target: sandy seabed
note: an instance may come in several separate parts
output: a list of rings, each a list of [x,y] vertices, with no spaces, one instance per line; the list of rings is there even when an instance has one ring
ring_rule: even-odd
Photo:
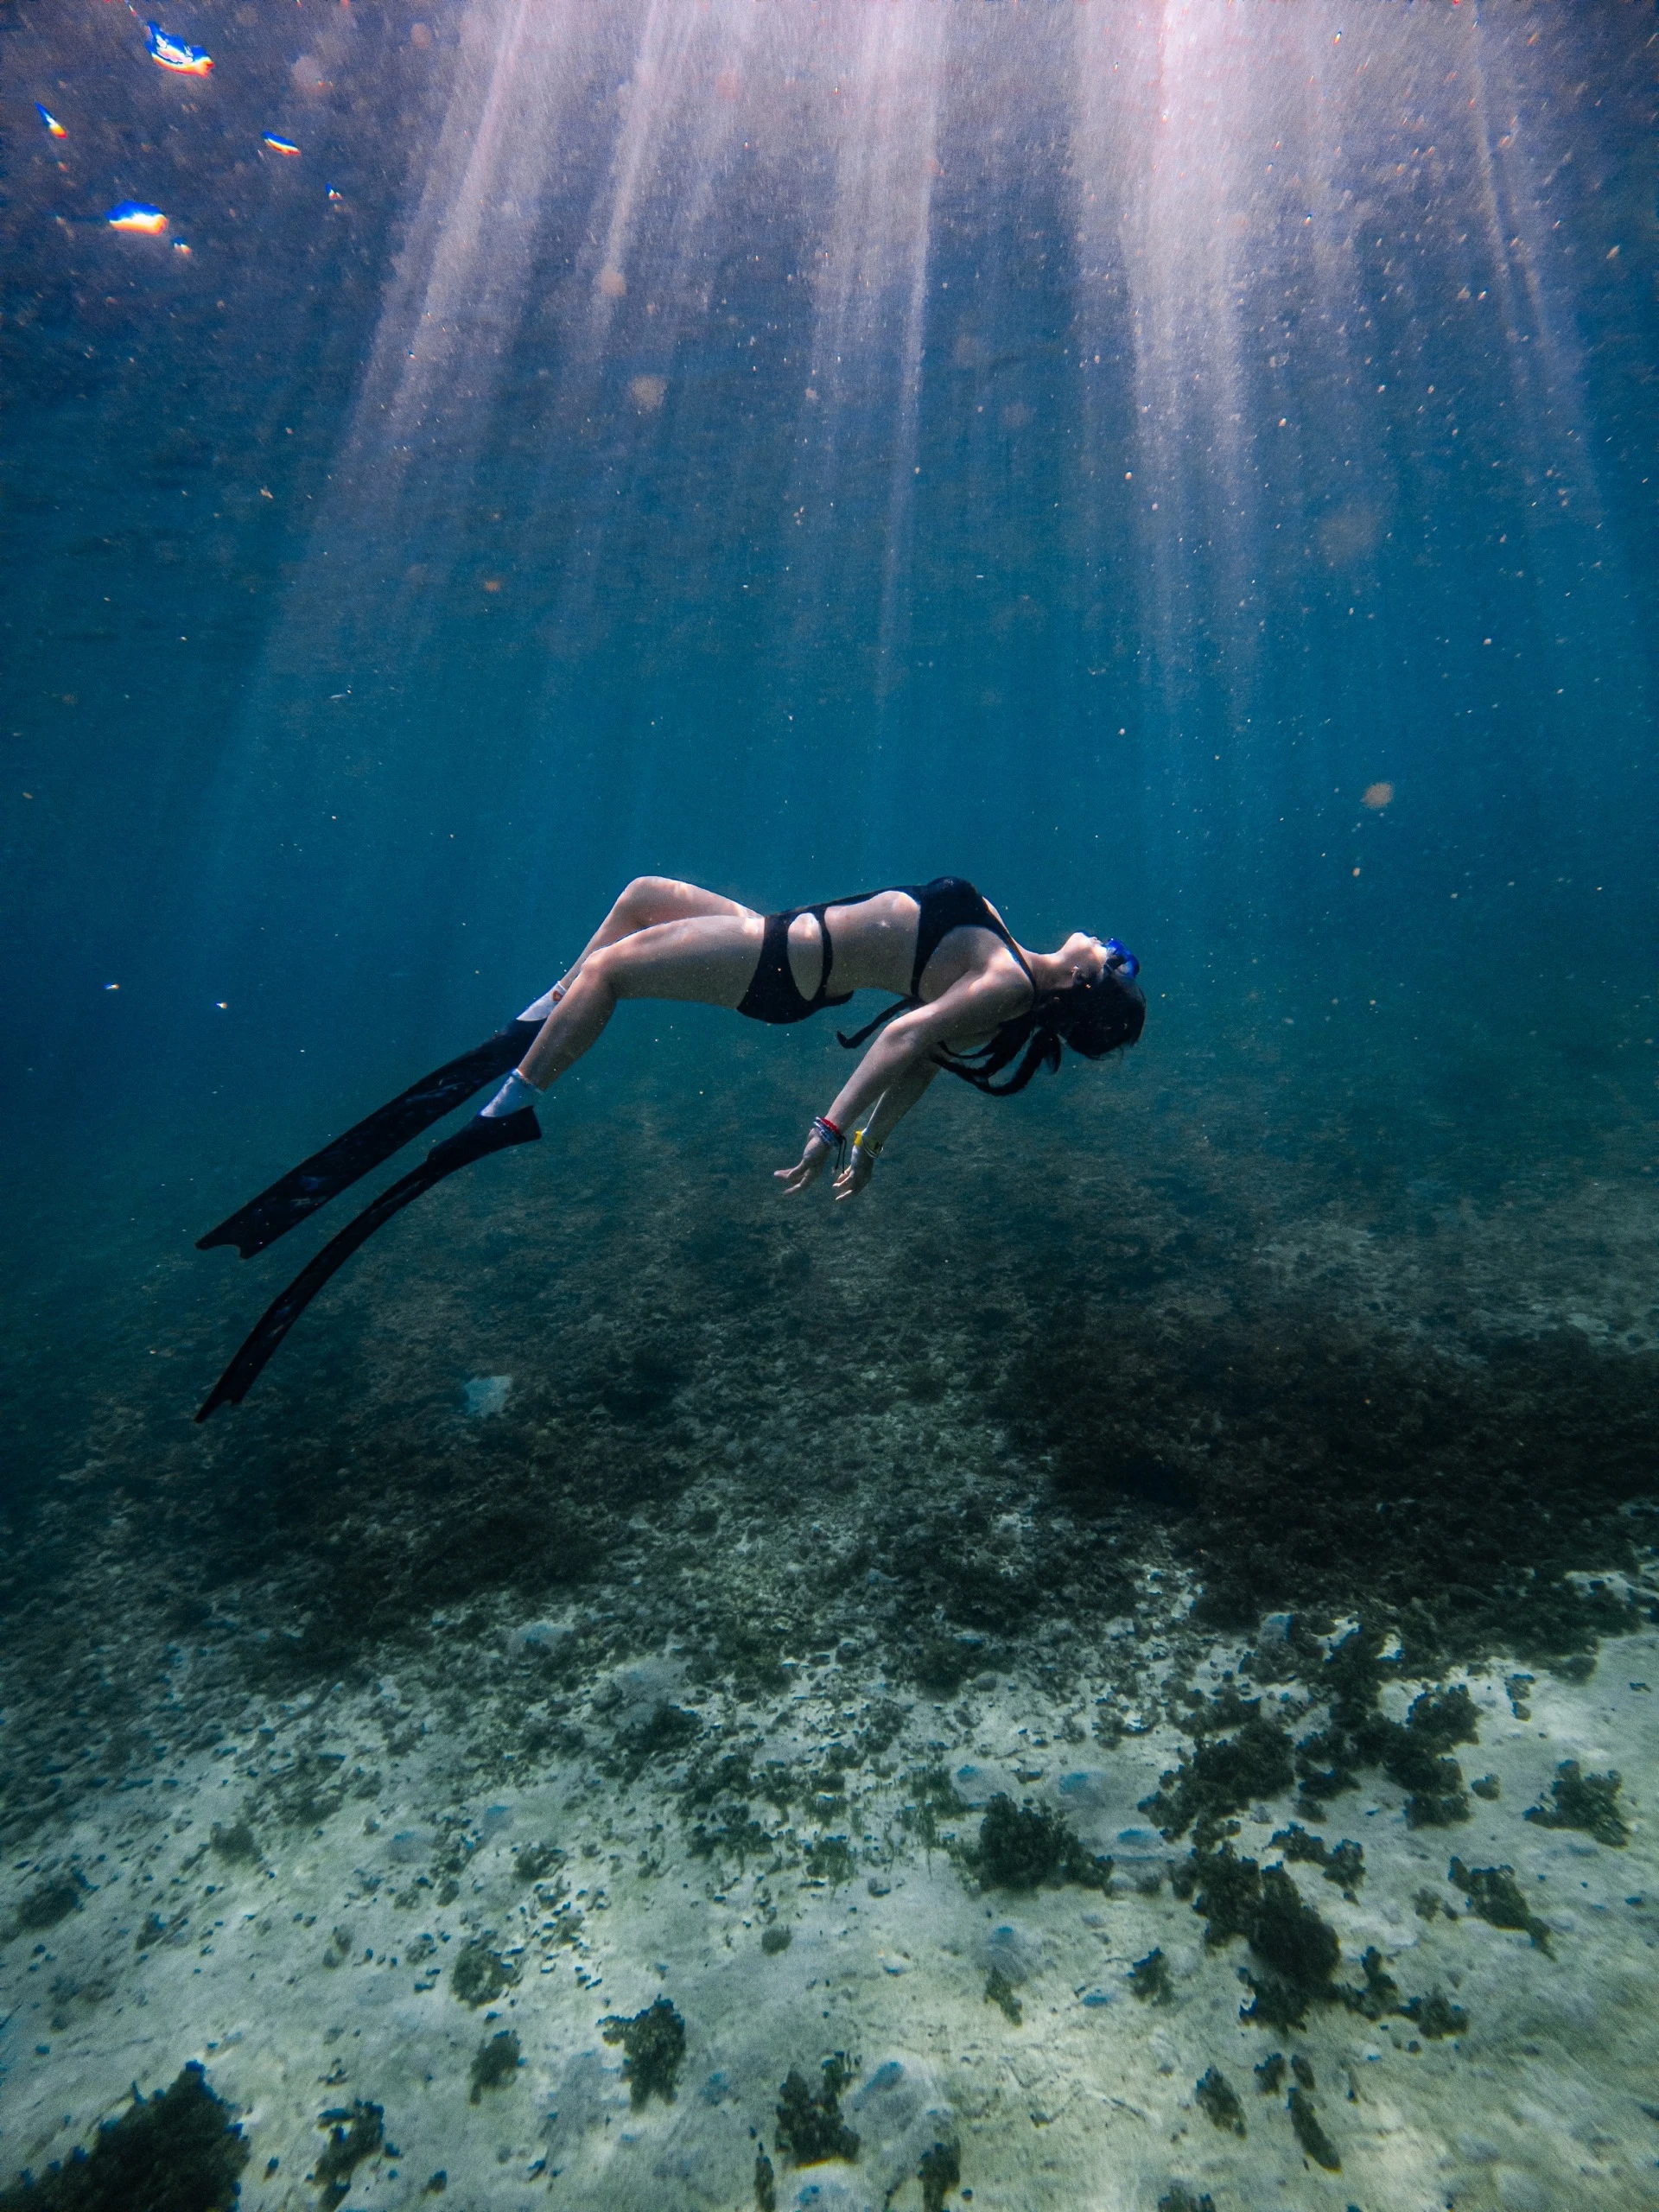
[[[938,1159],[861,1224],[736,1214],[731,1182],[687,1181],[571,1134],[582,1261],[518,1238],[532,1201],[480,1183],[359,1272],[241,1414],[188,1434],[178,1401],[225,1353],[225,1278],[133,1323],[146,1339],[14,1549],[0,1761],[0,2179],[42,2175],[197,2063],[245,2204],[791,2208],[1029,2207],[1646,2211],[1659,2195],[1654,1795],[1659,1767],[1650,1384],[1653,1222],[1612,1176],[1469,1199],[1420,1179],[1410,1232],[1382,1226],[1380,1200],[1229,1151],[1224,1113],[1184,1125],[1122,1095],[1093,1162],[1028,1125],[1028,1173],[1071,1179],[1070,1244],[1004,1190],[994,1241],[963,1196],[988,1164],[947,1119]],[[1262,1936],[1217,1917],[1217,1852],[1294,1883],[1300,1929],[1338,1946],[1272,2025],[1242,2015],[1268,1982]],[[1075,1390],[1067,1327],[1107,1342],[1140,1383],[1109,1414]],[[1000,1801],[1062,1852],[1035,1875],[984,1851]],[[1562,1824],[1567,1761],[1600,1783],[1601,1833]],[[1436,1806],[1400,1748],[1455,1762]],[[670,2030],[655,2063],[624,2028],[643,2013]],[[857,2154],[802,2164],[804,2112],[825,2141]],[[1442,1742],[1411,1732],[1428,1709],[1464,1716]]]

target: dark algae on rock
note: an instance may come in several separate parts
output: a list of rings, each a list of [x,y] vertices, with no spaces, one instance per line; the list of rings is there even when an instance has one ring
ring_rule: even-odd
[[[1217,2068],[1211,2064],[1194,2086],[1194,2101],[1217,2128],[1243,2137],[1247,2132],[1242,2105],[1236,2091]]]
[[[1259,1700],[1245,1700],[1232,1685],[1212,1700],[1188,1692],[1192,1707],[1185,1724],[1197,1739],[1194,1751],[1161,1777],[1160,1790],[1140,1803],[1173,1841],[1193,1827],[1197,1843],[1205,1847],[1220,1839],[1227,1817],[1257,1800],[1274,1796],[1290,1788],[1294,1777],[1291,1740],[1285,1730],[1262,1714]]]
[[[1141,2001],[1170,2002],[1173,1995],[1168,1965],[1161,1948],[1154,1948],[1151,1952],[1132,1963],[1129,1971],[1129,1985],[1132,1994]]]
[[[1341,2171],[1340,2157],[1319,2120],[1313,2099],[1300,2083],[1292,2086],[1287,2097],[1287,2107],[1294,2133],[1306,2154],[1325,2171],[1334,2172]]]
[[[481,2102],[484,2090],[499,2088],[512,2079],[523,2063],[518,2036],[513,2031],[502,2031],[482,2041],[473,2059],[470,2072],[470,2101],[475,2105]]]
[[[632,2106],[638,2110],[654,2094],[671,2103],[675,2098],[678,2072],[683,2058],[686,2039],[684,2020],[666,1996],[661,1996],[650,2006],[631,2018],[611,2016],[601,2022],[601,2032],[607,2044],[621,2045],[624,2051],[623,2075],[629,2084]]]
[[[1467,2012],[1436,1991],[1427,1995],[1411,1998],[1402,2009],[1402,2015],[1412,2022],[1422,2036],[1433,2041],[1461,2035],[1470,2022]]]
[[[317,2126],[329,2130],[329,2140],[316,2162],[311,2179],[320,2188],[321,2212],[330,2212],[349,2195],[355,2169],[363,2160],[377,2156],[385,2145],[384,2108],[378,2105],[358,2099],[350,2107],[327,2110],[319,2116]]]
[[[129,2110],[99,2129],[90,2151],[78,2148],[67,2161],[0,2190],[0,2212],[230,2212],[239,2196],[239,2179],[251,2152],[232,2108],[212,2092],[200,2063],[187,2063],[169,2087],[145,2099],[136,2094]]]
[[[456,1997],[474,2009],[493,2001],[518,1980],[518,1970],[488,1946],[487,1936],[466,1946],[452,1969],[451,1986]]]
[[[776,2212],[777,2200],[775,2172],[772,2161],[763,2148],[757,2148],[753,2177],[753,2194],[755,2212]]]
[[[982,1820],[976,1845],[963,1849],[963,1859],[985,1887],[1029,1891],[1048,1884],[1070,1883],[1103,1890],[1111,1878],[1112,1860],[1088,1853],[1063,1819],[1048,1808],[1034,1807],[1028,1800],[1017,1808],[1006,1792],[992,1796]]]
[[[1260,2094],[1274,2095],[1283,2085],[1287,2069],[1283,2053],[1274,2051],[1253,2068]]]
[[[1497,1928],[1527,1932],[1535,1946],[1549,1955],[1549,1932],[1546,1924],[1531,1912],[1509,1866],[1471,1869],[1460,1858],[1452,1859],[1447,1878],[1465,1891],[1471,1912]]]
[[[1323,1840],[1293,1822],[1287,1828],[1273,1834],[1271,1845],[1282,1850],[1287,1861],[1319,1865],[1326,1880],[1337,1885],[1351,1900],[1364,1873],[1363,1847],[1351,1840],[1344,1840],[1332,1849]]]
[[[1573,1829],[1589,1834],[1596,1841],[1612,1848],[1626,1847],[1630,1833],[1616,1804],[1623,1782],[1617,1770],[1601,1775],[1584,1773],[1577,1759],[1560,1762],[1550,1787],[1550,1802],[1532,1806],[1522,1815],[1528,1821],[1548,1827]]]
[[[988,1973],[984,1992],[984,2001],[996,2005],[1012,2026],[1020,2026],[1023,2017],[1023,2008],[1014,1986],[1000,1965],[993,1965]]]
[[[1194,1910],[1206,1919],[1205,1946],[1216,1948],[1240,1935],[1245,1938],[1257,1963],[1240,1972],[1255,1993],[1244,2018],[1282,2028],[1302,2026],[1310,2004],[1332,2002],[1341,1994],[1331,1980],[1341,1956],[1338,1934],[1303,1900],[1294,1881],[1281,1867],[1262,1871],[1255,1860],[1238,1856],[1228,1842],[1212,1853],[1195,1850],[1171,1878],[1178,1896],[1192,1899]]]
[[[960,2154],[957,2143],[935,2142],[923,2157],[918,2171],[922,2190],[923,2212],[943,2212],[946,2196],[959,2185],[961,2176]]]
[[[86,1888],[84,1878],[75,1872],[64,1872],[47,1878],[25,1894],[16,1909],[15,1925],[16,1932],[38,1934],[52,1928],[79,1909]]]
[[[815,2089],[799,2069],[791,2068],[781,2087],[776,2111],[779,2150],[798,2168],[832,2160],[855,2161],[861,2139],[842,2119],[839,2098],[855,2072],[855,2062],[849,2063],[844,2053],[836,2051],[822,2061],[820,2082]]]

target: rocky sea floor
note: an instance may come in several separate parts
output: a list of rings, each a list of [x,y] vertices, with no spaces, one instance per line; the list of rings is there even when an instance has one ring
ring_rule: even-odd
[[[241,1410],[196,1431],[188,1413],[281,1274],[168,1257],[104,1317],[104,1376],[61,1462],[8,1520],[0,1772],[0,2204],[53,2203],[51,2166],[93,2145],[88,2185],[154,2139],[207,2204],[540,2206],[1109,2208],[1646,2208],[1659,2184],[1653,1976],[1659,1937],[1659,1659],[1651,1194],[1615,1144],[1536,1176],[1332,1175],[1340,1138],[1262,1154],[1260,1070],[1193,1114],[1147,1083],[1026,1117],[1013,1160],[973,1099],[952,1100],[853,1219],[766,1205],[759,1139],[704,1147],[667,1099],[620,1131],[567,1114],[554,1227],[546,1162],[493,1164],[354,1265]]]

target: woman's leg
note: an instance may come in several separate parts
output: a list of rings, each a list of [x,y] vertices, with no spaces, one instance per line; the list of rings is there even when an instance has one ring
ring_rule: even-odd
[[[568,987],[590,955],[639,931],[673,920],[708,917],[750,918],[754,912],[733,900],[690,883],[658,876],[644,876],[632,880],[616,901],[606,919],[563,979]]]
[[[760,952],[765,920],[753,910],[697,887],[661,878],[641,878],[630,885],[564,980],[563,993],[519,1065],[523,1078],[540,1090],[592,1048],[621,998],[659,998],[735,1007],[748,988]]]

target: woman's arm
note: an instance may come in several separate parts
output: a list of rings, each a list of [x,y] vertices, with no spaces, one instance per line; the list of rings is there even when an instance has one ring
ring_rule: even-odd
[[[867,1186],[873,1174],[875,1158],[902,1117],[917,1103],[939,1072],[938,1063],[931,1056],[912,1064],[879,1098],[853,1146],[848,1164],[834,1181],[837,1203],[853,1198]]]
[[[928,1081],[936,1069],[933,1052],[953,1038],[964,1041],[991,1035],[1004,1020],[1019,1012],[1029,988],[1017,973],[1011,978],[981,974],[964,976],[936,1001],[894,1019],[871,1046],[824,1116],[839,1131],[849,1135],[860,1116],[914,1069],[926,1066]],[[797,1165],[777,1172],[777,1179],[791,1195],[816,1180],[834,1148],[814,1128]],[[925,1080],[899,1110],[906,1111],[925,1086]]]

